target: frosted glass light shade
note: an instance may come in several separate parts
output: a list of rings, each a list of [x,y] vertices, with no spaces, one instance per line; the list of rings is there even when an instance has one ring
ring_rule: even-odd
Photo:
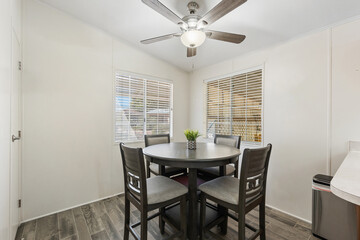
[[[187,47],[192,48],[199,47],[205,41],[206,37],[205,33],[201,31],[195,30],[189,30],[181,35],[181,40],[183,44]]]

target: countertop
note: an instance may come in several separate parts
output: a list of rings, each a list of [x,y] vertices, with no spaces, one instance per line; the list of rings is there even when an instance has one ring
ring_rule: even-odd
[[[331,182],[331,191],[337,196],[355,204],[360,206],[360,141],[351,141],[349,144],[349,151],[346,157],[341,165],[335,174]]]

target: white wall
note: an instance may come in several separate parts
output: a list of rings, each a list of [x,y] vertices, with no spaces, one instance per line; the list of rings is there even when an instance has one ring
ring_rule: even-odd
[[[10,193],[10,119],[10,91],[11,69],[11,7],[9,0],[1,0],[0,5],[0,77],[0,130],[0,194],[0,239],[9,239],[9,211],[10,207],[9,203]]]
[[[349,140],[360,140],[360,110],[359,106],[360,100],[360,20],[334,28],[332,32],[333,37],[332,40],[332,67],[333,78],[332,85],[332,126],[333,126],[331,151],[332,161],[332,174],[334,174],[347,154]]]
[[[134,72],[172,80],[174,84],[174,140],[183,140],[182,129],[188,128],[188,74],[164,62],[135,49],[103,32],[35,0],[27,0],[24,7],[24,57],[23,85],[24,111],[23,183],[23,212],[25,220],[124,191],[121,162],[118,146],[113,143],[113,83],[115,70]]]
[[[192,128],[204,129],[204,113],[198,110],[204,108],[204,99],[202,94],[195,94],[203,85],[203,80],[261,65],[264,65],[264,143],[273,143],[273,150],[269,170],[267,204],[281,210],[310,221],[311,217],[311,183],[313,175],[320,173],[335,173],[347,152],[347,143],[349,139],[360,140],[360,114],[357,106],[360,101],[360,53],[360,20],[325,30],[275,47],[236,58],[194,71],[190,76],[191,101],[190,110],[190,124]]]

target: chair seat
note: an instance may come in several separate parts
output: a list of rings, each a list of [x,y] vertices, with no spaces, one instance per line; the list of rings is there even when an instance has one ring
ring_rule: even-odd
[[[236,205],[238,204],[239,196],[239,179],[233,177],[227,176],[223,176],[225,177],[220,177],[213,180],[207,182],[199,186],[199,190],[205,193],[222,201],[232,204]]]
[[[236,178],[228,176],[223,176],[225,177],[220,177],[213,180],[207,182],[199,186],[199,190],[211,196],[220,200],[234,205],[238,205],[239,197],[239,188],[240,180]],[[256,196],[254,196],[246,199],[246,203],[248,203],[252,200],[256,198]]]
[[[151,163],[149,169],[150,167],[151,172],[156,173],[154,174],[159,175],[159,165],[154,163]],[[169,166],[165,166],[165,173],[179,172],[178,171],[182,168],[178,168]]]
[[[165,202],[172,199],[179,197],[187,193],[188,189],[183,185],[169,178],[162,176],[156,176],[147,179],[147,194],[148,204],[155,204]]]
[[[207,194],[224,202],[226,202],[234,205],[238,205],[239,203],[239,188],[240,180],[236,178],[227,176],[223,177],[220,177],[200,185],[199,190]],[[245,203],[248,203],[256,198],[256,196],[254,196],[246,199]]]
[[[220,176],[219,171],[219,167],[209,167],[205,168],[198,169],[200,170],[198,171],[202,172],[210,174],[216,176]],[[233,175],[235,171],[235,168],[233,164],[229,164],[227,165],[226,166],[226,175]]]

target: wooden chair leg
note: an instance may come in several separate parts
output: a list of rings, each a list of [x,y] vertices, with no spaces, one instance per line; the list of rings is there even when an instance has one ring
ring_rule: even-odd
[[[206,199],[203,193],[201,193],[200,196],[200,233],[199,231],[200,236],[200,240],[203,240],[205,237],[205,233],[204,226],[205,228],[206,211]]]
[[[236,161],[235,164],[235,172],[234,177],[237,178],[238,178],[239,172],[239,161]]]
[[[147,224],[148,226],[147,217],[147,209],[143,209],[143,212],[141,214],[141,232],[140,236],[141,240],[147,240]]]
[[[245,236],[245,215],[244,211],[243,211],[239,213],[238,224],[238,238],[239,240],[242,239],[246,239]]]
[[[265,233],[266,229],[265,216],[265,201],[262,201],[261,205],[260,203],[259,216],[259,225],[261,233],[260,236],[260,240],[264,240],[266,239],[266,235]]]
[[[128,240],[129,238],[129,233],[130,217],[130,202],[126,197],[125,195],[125,213],[124,230],[124,240]]]
[[[180,210],[181,226],[181,230],[183,234],[181,238],[182,240],[186,240],[187,238],[187,214],[186,196],[184,196],[180,201]]]
[[[160,208],[159,211],[160,211],[159,220],[159,225],[160,233],[163,234],[165,233],[165,220],[164,222],[163,217],[165,213],[165,208]]]
[[[228,217],[228,209],[220,205],[218,205],[219,210],[220,214],[224,216],[225,218],[219,225],[221,229],[221,233],[224,235],[228,234],[227,233]]]
[[[163,217],[165,213],[165,208],[160,208],[159,211],[160,211],[159,222],[159,226],[161,234],[164,234],[165,232],[165,220],[164,222]],[[158,169],[159,175],[165,176],[163,175],[167,174],[165,172],[165,166],[161,165],[158,165]]]
[[[147,178],[150,178],[151,174],[150,169],[150,162],[148,161],[146,161],[146,170]]]

